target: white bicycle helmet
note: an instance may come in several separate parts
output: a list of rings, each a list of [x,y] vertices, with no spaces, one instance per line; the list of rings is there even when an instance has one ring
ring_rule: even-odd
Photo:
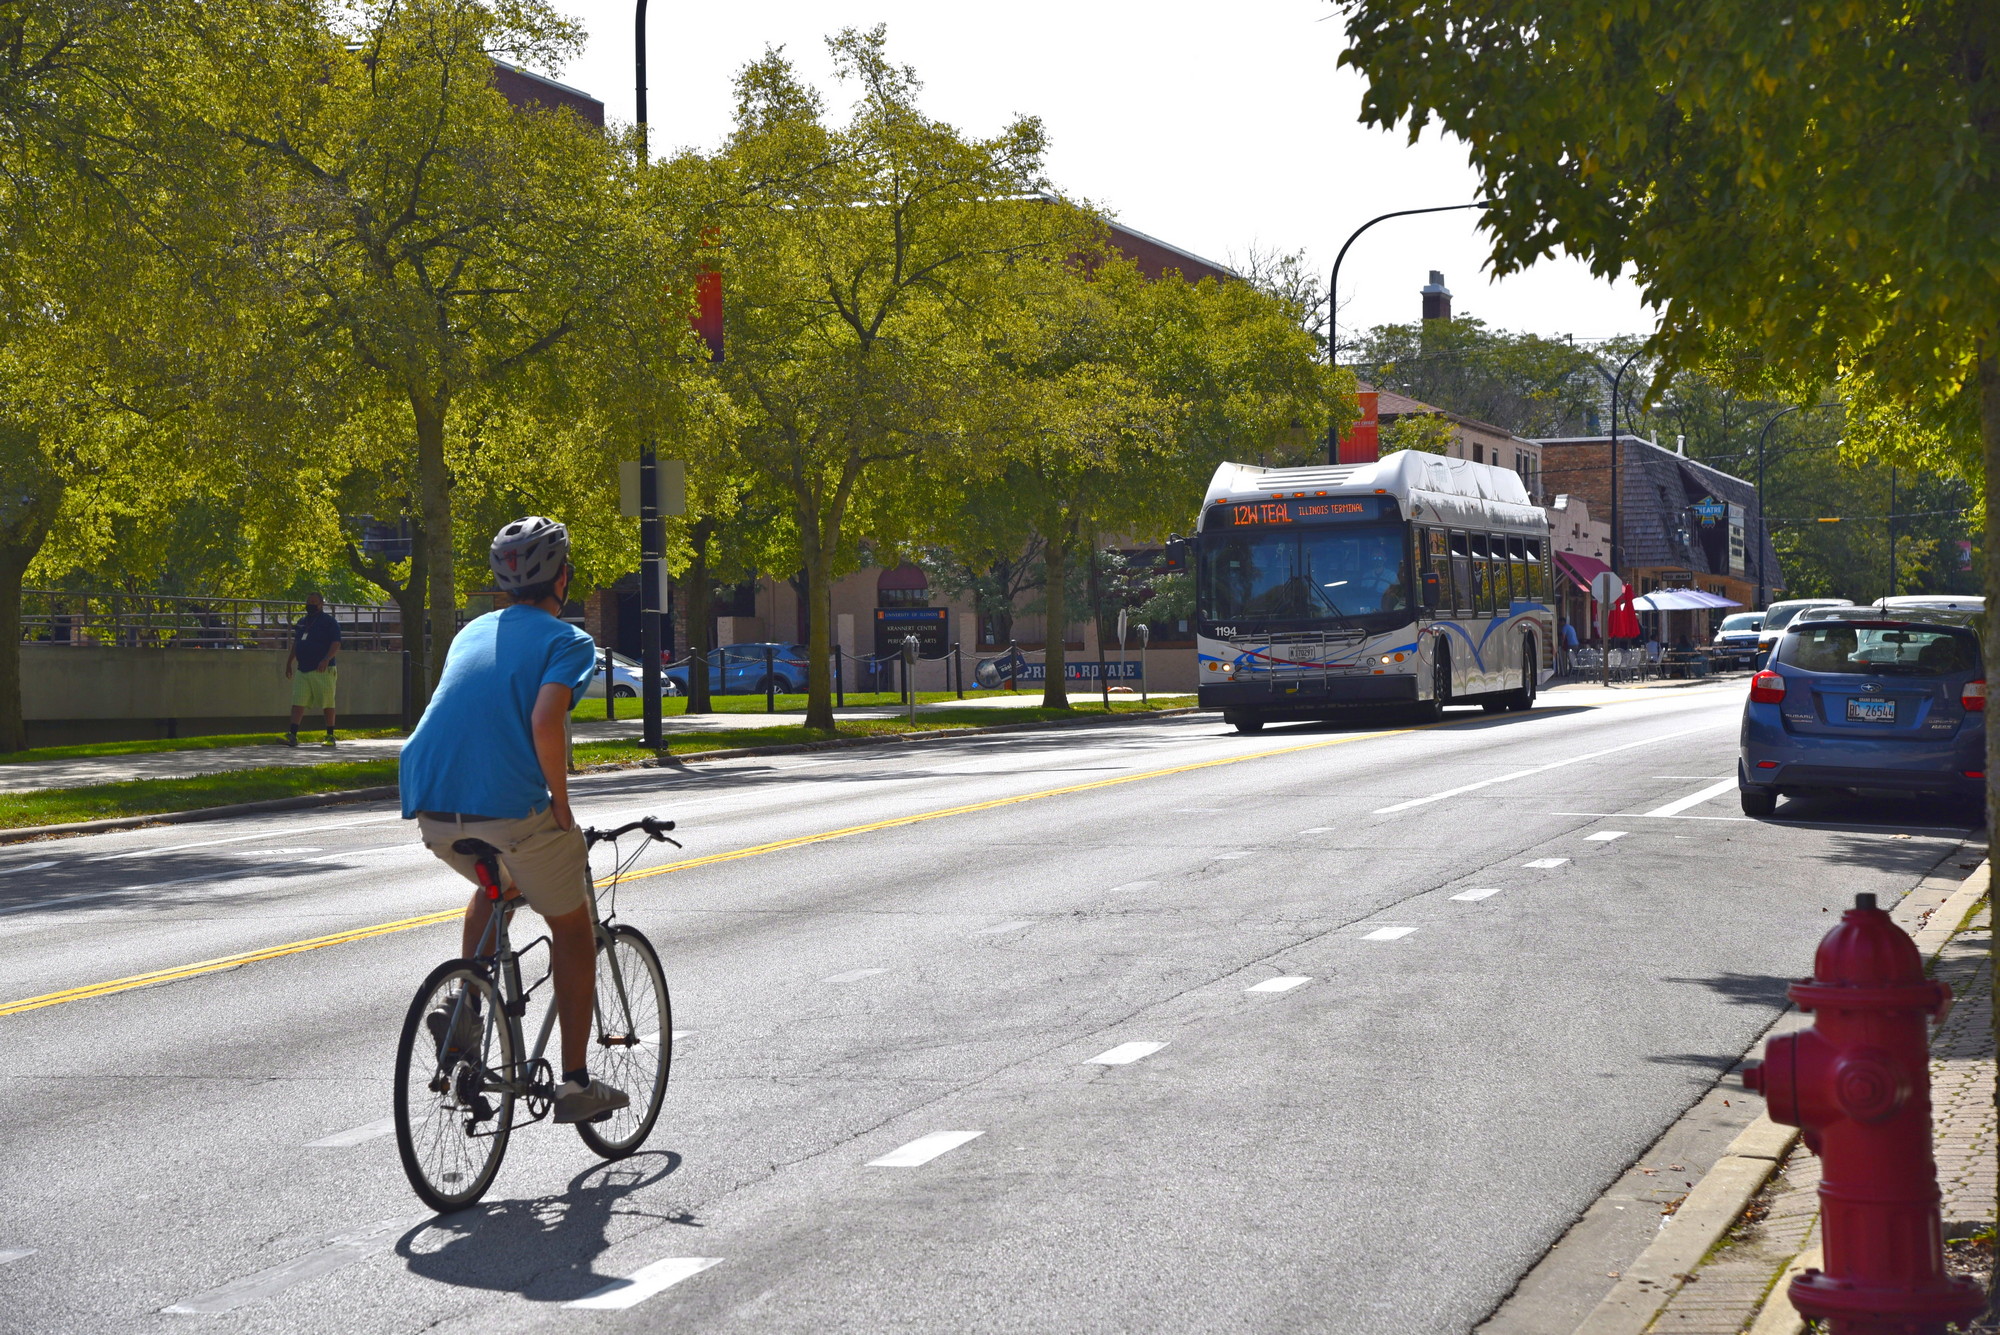
[[[540,516],[530,516],[506,524],[495,536],[490,544],[489,561],[496,583],[501,590],[511,592],[555,580],[568,556],[569,544],[566,527],[562,524]]]

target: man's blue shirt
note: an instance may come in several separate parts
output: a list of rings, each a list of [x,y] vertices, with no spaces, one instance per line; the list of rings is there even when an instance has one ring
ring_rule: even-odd
[[[514,605],[472,620],[452,642],[443,675],[426,711],[400,754],[400,791],[404,818],[426,810],[505,818],[525,817],[543,808],[551,798],[532,744],[531,719],[534,702],[543,684],[560,684],[579,694],[594,675],[596,650],[588,633],[533,606]]]

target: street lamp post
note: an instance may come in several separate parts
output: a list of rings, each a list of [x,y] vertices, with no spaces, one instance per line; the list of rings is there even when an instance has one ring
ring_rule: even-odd
[[[1820,403],[1795,405],[1779,410],[1768,419],[1760,431],[1757,446],[1757,474],[1758,536],[1757,549],[1756,606],[1751,610],[1762,610],[1766,595],[1764,550],[1768,539],[1768,525],[1765,519],[1765,446],[1771,428],[1777,420],[1796,412],[1843,405],[1838,400]]]
[[[1337,287],[1341,265],[1348,250],[1361,234],[1376,224],[1391,218],[1473,208],[1487,208],[1492,201],[1481,200],[1464,204],[1392,211],[1368,220],[1352,232],[1338,252],[1332,269],[1328,295],[1328,363],[1330,368],[1337,366]],[[1338,463],[1338,424],[1330,421],[1328,430],[1327,461],[1330,465]]]
[[[654,749],[663,745],[661,693],[662,684],[661,647],[663,533],[659,510],[657,456],[650,436],[641,447],[639,488],[640,496],[641,592],[640,596],[643,744]],[[635,0],[635,116],[641,167],[648,165],[646,22],[647,0]]]

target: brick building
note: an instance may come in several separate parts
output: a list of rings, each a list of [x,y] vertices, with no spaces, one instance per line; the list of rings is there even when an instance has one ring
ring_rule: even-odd
[[[1657,445],[1649,439],[1621,434],[1618,443],[1618,495],[1614,509],[1611,493],[1612,442],[1607,435],[1539,440],[1548,485],[1582,500],[1591,516],[1601,516],[1611,526],[1616,551],[1603,556],[1640,595],[1663,589],[1689,588],[1717,594],[1750,609],[1755,606],[1760,559],[1767,601],[1784,588],[1783,572],[1763,521],[1754,484]],[[1695,611],[1647,614],[1649,632],[1669,644],[1685,638],[1705,643],[1719,613]],[[1579,558],[1558,557],[1573,583],[1584,583],[1600,563]]]

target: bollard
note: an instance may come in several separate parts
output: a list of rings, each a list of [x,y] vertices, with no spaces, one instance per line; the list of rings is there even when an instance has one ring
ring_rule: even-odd
[[[775,713],[775,689],[776,683],[774,656],[775,652],[773,646],[765,646],[763,651],[767,702],[767,713]]]
[[[843,651],[838,644],[833,647],[833,676],[837,708],[845,708],[844,695]]]
[[[963,701],[964,697],[962,648],[958,642],[954,642],[951,647],[952,671],[954,686],[957,698]]]
[[[917,702],[914,675],[915,666],[918,660],[920,646],[917,637],[910,635],[903,638],[901,660],[903,667],[903,681],[906,694],[909,722],[915,724]]]
[[[1912,939],[1864,892],[1817,947],[1814,976],[1791,984],[1789,998],[1815,1018],[1812,1029],[1768,1040],[1764,1060],[1746,1067],[1744,1085],[1764,1094],[1772,1121],[1801,1127],[1807,1148],[1822,1158],[1821,1209],[1824,1268],[1806,1270],[1791,1281],[1789,1296],[1798,1313],[1824,1321],[1832,1335],[1943,1335],[1947,1323],[1967,1321],[1984,1309],[1984,1295],[1976,1282],[1944,1273],[1940,1198],[1932,1146],[1927,1019],[1942,1021],[1952,1002],[1949,985],[1927,978]]]
[[[1019,661],[1017,644],[1015,640],[1009,639],[1007,662],[1009,666],[1008,691],[1013,694],[1018,688],[1017,674]]]
[[[1138,626],[1140,674],[1142,686],[1142,703],[1149,703],[1149,684],[1146,672],[1146,655],[1150,640],[1150,626],[1142,621]]]

